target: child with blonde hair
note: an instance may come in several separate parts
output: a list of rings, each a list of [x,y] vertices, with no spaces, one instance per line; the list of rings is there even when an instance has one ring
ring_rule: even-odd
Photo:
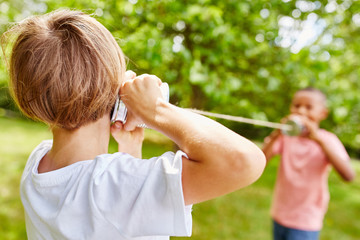
[[[49,124],[54,139],[44,141],[34,149],[28,160],[21,179],[21,198],[25,212],[27,234],[29,239],[167,239],[171,236],[190,236],[192,227],[191,210],[192,204],[208,200],[231,192],[249,185],[259,178],[265,166],[265,157],[261,150],[253,143],[214,121],[170,104],[162,98],[160,87],[161,80],[153,75],[136,76],[132,71],[125,72],[125,62],[123,53],[108,30],[91,16],[78,11],[60,10],[44,15],[31,17],[19,23],[4,35],[3,50],[6,45],[8,37],[15,36],[10,59],[10,89],[15,100],[22,112],[28,117]],[[171,138],[182,149],[175,153],[169,152],[146,160],[141,158],[141,152],[144,130],[138,127],[141,122]],[[110,114],[119,93],[128,110],[128,117],[126,123],[117,122],[111,126]],[[118,143],[118,152],[109,155],[108,150],[110,133]]]
[[[284,118],[283,121],[291,119],[299,122],[303,129],[299,136],[289,136],[277,130],[265,139],[263,150],[266,156],[267,160],[278,154],[282,157],[279,168],[275,187],[271,213],[273,220],[273,235],[275,240],[313,240],[318,239],[324,217],[327,210],[329,199],[328,182],[328,176],[331,165],[336,170],[345,181],[350,181],[354,178],[355,174],[350,164],[350,159],[344,147],[338,138],[333,134],[319,127],[320,122],[326,118],[328,113],[326,105],[326,96],[320,90],[312,88],[305,88],[296,92],[292,100],[290,108],[290,115]]]

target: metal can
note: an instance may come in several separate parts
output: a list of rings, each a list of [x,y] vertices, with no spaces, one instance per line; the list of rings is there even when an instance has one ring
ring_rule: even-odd
[[[281,130],[283,134],[290,136],[298,136],[302,134],[304,132],[305,128],[305,127],[299,118],[294,117],[289,119],[288,119],[286,123],[285,124],[289,126],[289,128],[283,129]]]

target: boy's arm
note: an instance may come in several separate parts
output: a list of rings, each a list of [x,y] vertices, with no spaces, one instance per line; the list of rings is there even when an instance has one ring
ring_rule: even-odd
[[[320,138],[316,138],[318,139],[315,139],[322,148],[329,160],[332,165],[342,178],[346,181],[352,181],[355,177],[355,172],[351,166],[351,162],[347,159],[343,159],[343,157],[339,154],[338,153],[336,148],[334,148],[329,144],[325,142]]]
[[[175,142],[187,155],[189,159],[183,158],[182,182],[185,201],[186,205],[201,202],[207,200],[229,193],[252,183],[259,178],[265,166],[265,158],[261,150],[253,143],[220,124],[210,119],[175,106],[168,103],[161,98],[161,93],[159,87],[161,81],[154,76],[146,76],[124,84],[121,91],[125,93],[122,99],[127,106],[133,119],[129,119],[125,125],[126,130],[132,130],[139,122],[143,122],[148,126],[163,133]]]
[[[342,178],[346,181],[351,181],[353,180],[355,176],[355,172],[352,168],[349,159],[344,159],[344,155],[343,157],[338,151],[338,148],[334,147],[327,141],[318,134],[319,132],[319,127],[316,123],[305,118],[303,121],[306,127],[306,128],[309,132],[309,138],[312,139],[318,143],[321,147],[332,165]]]

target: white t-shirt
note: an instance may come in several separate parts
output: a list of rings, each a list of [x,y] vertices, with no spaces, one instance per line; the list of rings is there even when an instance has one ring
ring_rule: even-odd
[[[91,160],[81,161],[57,170],[45,173],[39,174],[37,170],[40,160],[52,148],[52,140],[42,142],[30,155],[21,179],[21,198],[25,211],[27,235],[29,239],[97,239],[104,240],[108,239],[165,240],[172,236],[190,236],[192,227],[191,205],[185,206],[181,183],[182,157],[187,155],[179,150],[176,154],[168,151],[159,157],[155,157],[147,160],[135,158],[126,153],[102,154]]]

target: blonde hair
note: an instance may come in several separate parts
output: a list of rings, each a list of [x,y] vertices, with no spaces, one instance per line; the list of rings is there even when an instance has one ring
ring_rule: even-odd
[[[56,126],[70,130],[75,129],[90,122],[95,121],[111,111],[122,82],[124,78],[125,68],[125,61],[123,53],[112,35],[105,27],[92,17],[79,11],[61,10],[40,16],[33,16],[17,24],[2,36],[2,49],[9,42],[9,36],[16,34],[10,59],[10,92],[22,112],[27,116],[33,119],[43,121],[52,127]]]

